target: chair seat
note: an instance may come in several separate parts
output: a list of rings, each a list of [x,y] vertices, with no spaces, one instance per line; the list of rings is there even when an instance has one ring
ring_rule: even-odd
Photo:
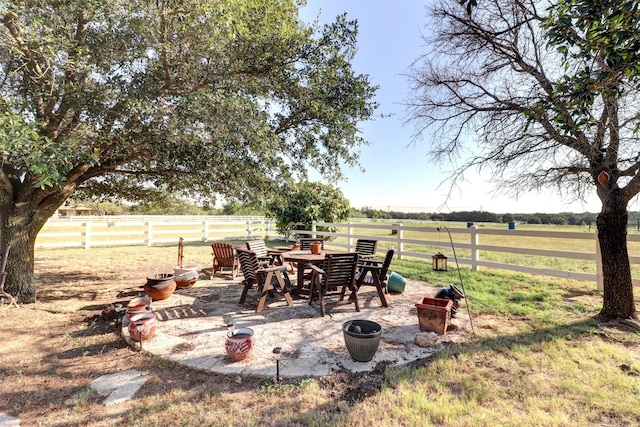
[[[222,242],[216,242],[212,244],[213,257],[212,274],[214,276],[217,272],[221,272],[225,269],[229,269],[232,279],[235,280],[235,278],[240,269],[240,265],[236,255],[234,246],[228,243]]]

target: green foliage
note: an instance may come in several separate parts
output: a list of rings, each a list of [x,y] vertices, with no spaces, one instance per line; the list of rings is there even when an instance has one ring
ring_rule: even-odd
[[[344,196],[340,189],[322,183],[305,181],[291,186],[278,197],[267,204],[268,214],[276,219],[276,226],[279,232],[287,236],[296,230],[310,230],[313,221],[328,222],[340,222],[348,219],[350,211],[349,201]],[[318,231],[336,232],[334,227],[318,227]]]
[[[376,89],[365,75],[355,73],[350,64],[356,52],[357,23],[342,15],[324,26],[299,21],[299,0],[139,0],[105,1],[68,0],[56,1],[0,2],[0,183],[0,244],[11,244],[5,289],[26,303],[34,300],[33,245],[38,231],[65,200],[75,194],[83,198],[101,197],[156,204],[175,194],[195,200],[221,198],[258,206],[278,191],[281,183],[304,179],[311,168],[329,180],[342,179],[341,165],[357,165],[360,146],[366,144],[357,126],[371,117],[378,105],[373,100]]]
[[[215,193],[246,201],[266,198],[291,176],[304,177],[308,168],[315,168],[324,176],[341,177],[340,164],[355,165],[359,146],[366,143],[358,134],[358,123],[368,120],[377,106],[372,100],[376,89],[365,75],[355,74],[350,65],[356,50],[357,23],[342,16],[322,27],[299,22],[297,0],[245,1],[157,1],[92,2],[73,0],[64,2],[11,2],[0,5],[0,67],[4,79],[0,104],[0,152],[11,153],[4,161],[30,186],[49,187],[65,184],[68,192],[82,186],[86,195],[120,196],[128,200],[153,200],[159,191],[211,197]],[[295,169],[284,157],[296,157]]]
[[[566,115],[559,114],[555,120],[562,121],[567,131],[571,131],[573,127],[596,126],[598,117],[591,117],[590,111],[599,96],[616,99],[624,93],[624,79],[637,89],[640,83],[640,7],[637,1],[628,0],[620,1],[610,1],[560,0],[550,9],[550,13],[543,25],[550,44],[562,54],[566,73],[554,89],[556,96],[565,100],[570,109],[579,119],[570,120]]]

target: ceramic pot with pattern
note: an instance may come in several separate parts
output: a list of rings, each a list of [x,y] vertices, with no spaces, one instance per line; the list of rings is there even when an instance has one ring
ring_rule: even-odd
[[[131,338],[137,342],[151,339],[155,335],[157,324],[157,319],[155,313],[151,312],[138,314],[131,316],[129,325],[128,326],[128,330]]]
[[[234,361],[240,361],[245,359],[249,356],[253,349],[255,344],[255,340],[254,331],[249,328],[238,328],[228,332],[225,344],[225,349],[230,358]]]

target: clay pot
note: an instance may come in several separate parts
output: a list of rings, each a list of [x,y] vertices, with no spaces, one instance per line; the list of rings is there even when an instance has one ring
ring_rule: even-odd
[[[144,287],[145,293],[154,300],[163,300],[168,298],[173,293],[177,286],[174,280],[174,275],[172,274],[165,273],[147,277],[147,282]]]
[[[309,245],[312,254],[318,254],[321,252],[322,248],[322,243],[320,242],[314,242]]]
[[[132,318],[138,316],[148,313],[152,313],[152,309],[150,305],[149,305],[144,308],[136,310],[133,310],[127,309],[125,313],[125,317],[131,321]]]
[[[196,282],[199,277],[196,266],[189,266],[187,267],[174,267],[174,280],[178,288],[188,288],[193,286]]]
[[[160,274],[157,274],[153,276],[147,276],[147,284],[152,286],[161,285],[167,283],[172,282],[174,278],[174,275],[170,273],[164,273]]]
[[[138,311],[145,310],[151,305],[152,299],[153,298],[146,296],[148,297],[140,297],[132,299],[127,305],[127,310],[130,311]]]
[[[241,361],[248,357],[255,345],[255,340],[254,331],[249,328],[238,328],[228,332],[225,344],[225,349],[230,358],[234,361]]]
[[[151,339],[155,335],[157,324],[157,319],[154,312],[150,312],[148,313],[138,314],[131,317],[128,329],[130,336],[136,341],[143,341]]]

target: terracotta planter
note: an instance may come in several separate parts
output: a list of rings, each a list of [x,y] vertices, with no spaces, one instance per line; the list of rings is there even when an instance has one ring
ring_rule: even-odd
[[[151,339],[155,335],[157,324],[157,319],[154,312],[135,315],[130,318],[130,322],[128,326],[128,330],[131,337],[136,341],[143,341]]]
[[[144,287],[145,293],[154,300],[163,300],[168,298],[173,293],[177,286],[174,280],[174,275],[172,274],[165,273],[147,277],[147,282]]]
[[[135,317],[139,317],[141,315],[148,313],[152,313],[152,309],[150,305],[147,306],[141,309],[133,310],[127,309],[125,313],[125,317],[131,321],[131,319]]]
[[[322,248],[322,243],[320,242],[313,242],[315,243],[311,243],[309,247],[313,255],[314,254],[318,254],[321,252]]]
[[[247,328],[238,328],[228,332],[225,344],[225,349],[230,358],[234,361],[239,361],[243,360],[249,356],[253,349],[255,344],[255,338],[253,329]]]
[[[174,275],[170,273],[161,273],[163,274],[158,274],[151,276],[147,276],[146,281],[147,279],[147,284],[152,286],[161,285],[168,283],[173,281],[174,277]]]
[[[144,310],[151,305],[152,299],[153,298],[146,296],[148,297],[140,297],[132,299],[127,305],[128,312],[129,311],[137,311]]]
[[[451,309],[453,301],[446,299],[425,297],[415,304],[417,309],[419,325],[421,331],[432,331],[444,335],[448,327]]]
[[[188,266],[186,267],[174,267],[174,280],[178,288],[188,288],[193,286],[196,282],[199,277],[196,266]]]

